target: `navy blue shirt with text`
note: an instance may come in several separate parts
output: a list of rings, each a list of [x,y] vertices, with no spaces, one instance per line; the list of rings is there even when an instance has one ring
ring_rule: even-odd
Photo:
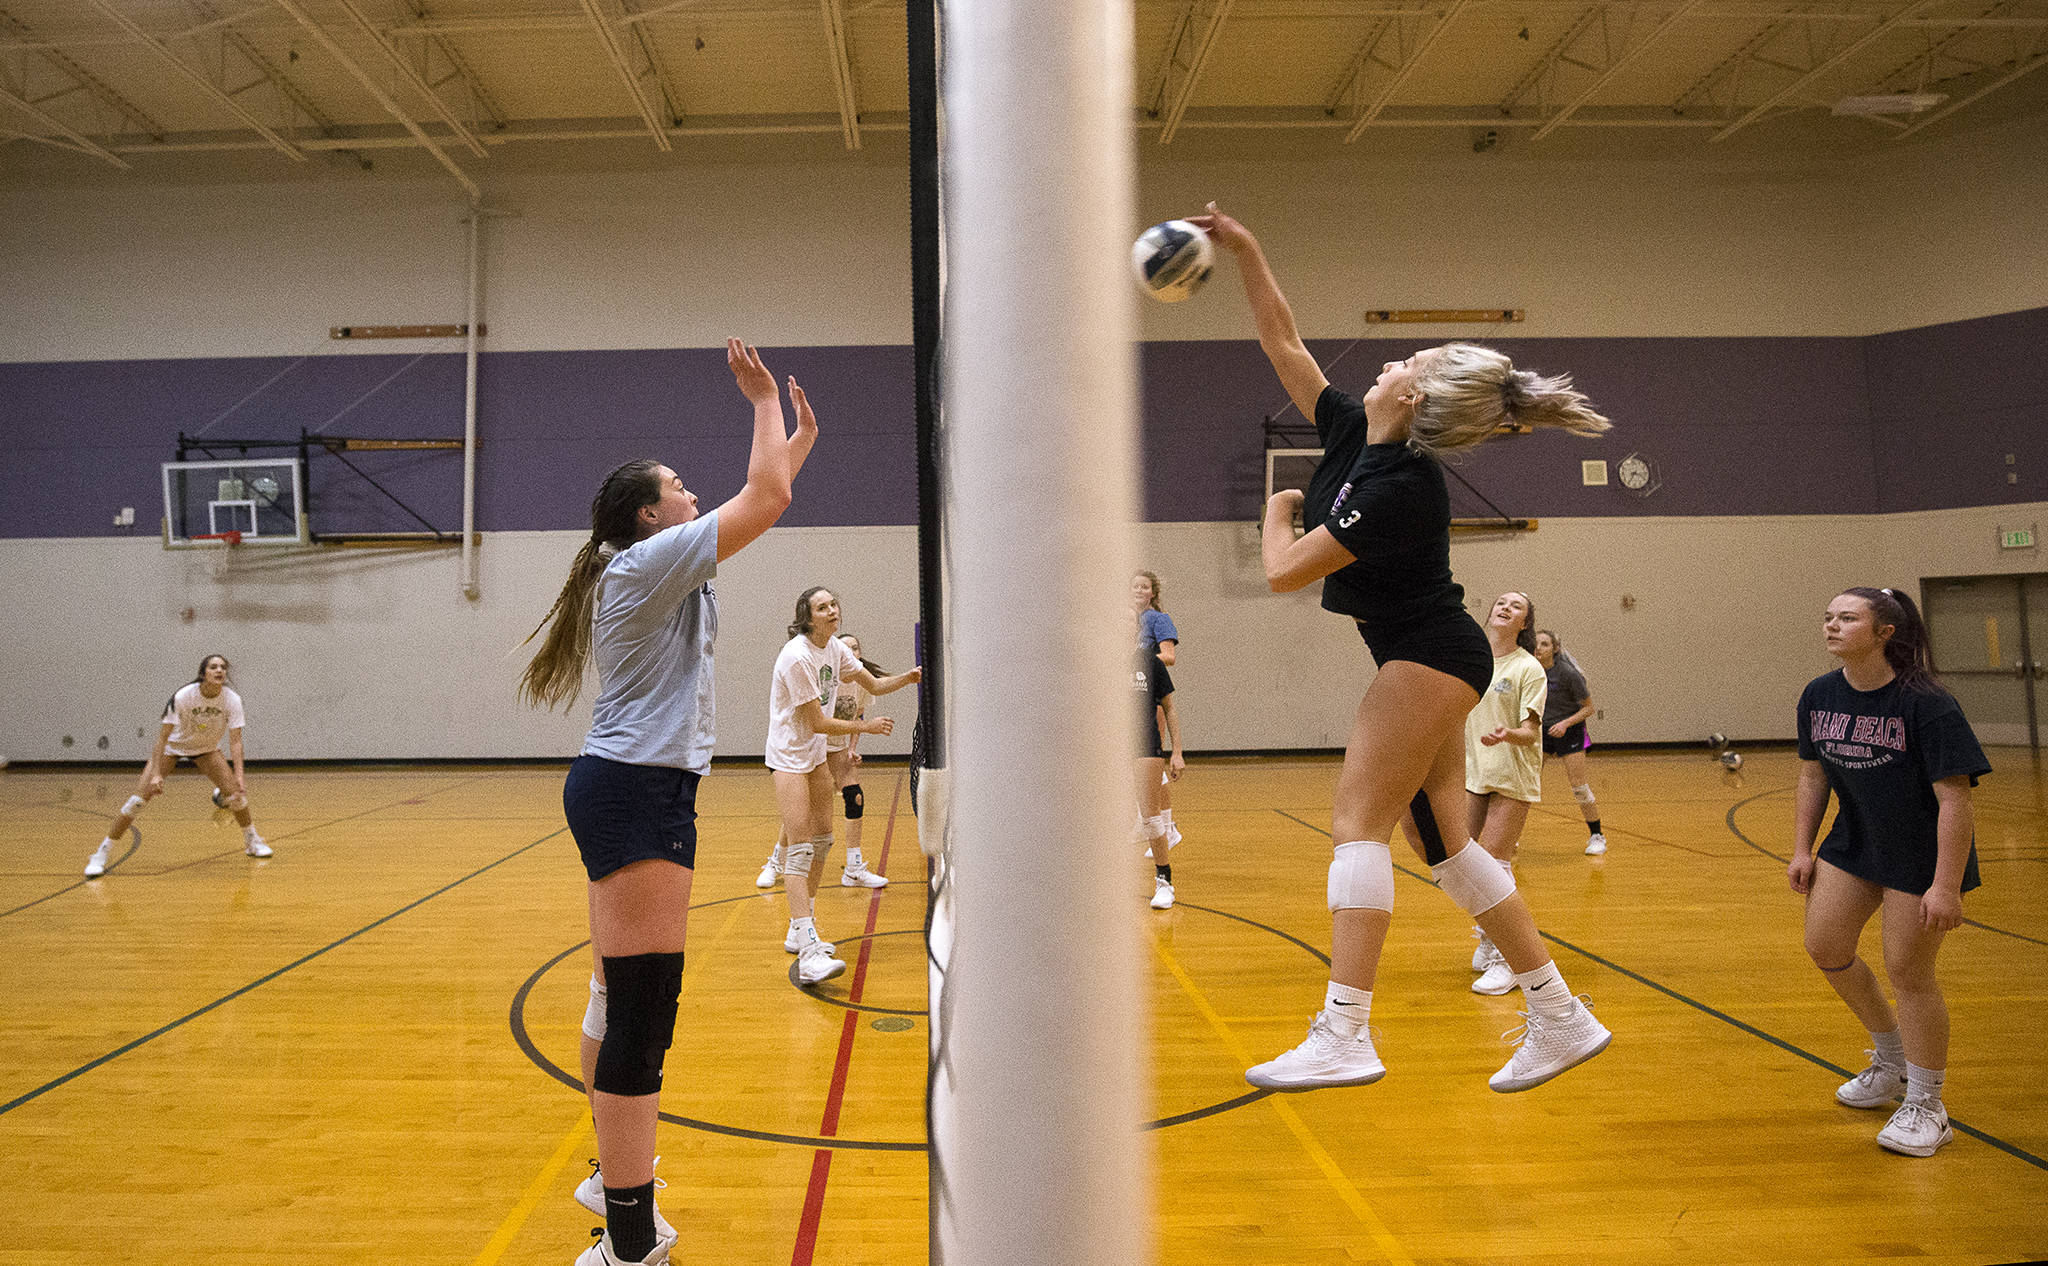
[[[1992,770],[1957,701],[1945,691],[1909,689],[1896,679],[1873,691],[1856,690],[1838,669],[1814,680],[1803,691],[1797,709],[1798,757],[1820,763],[1840,809],[1818,853],[1824,860],[1873,884],[1914,894],[1924,894],[1933,882],[1937,857],[1938,804],[1932,784],[1951,777],[1968,776],[1972,785]],[[1974,840],[1961,882],[1963,892],[1980,884]]]

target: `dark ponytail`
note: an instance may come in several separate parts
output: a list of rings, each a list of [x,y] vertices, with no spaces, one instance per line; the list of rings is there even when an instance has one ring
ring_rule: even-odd
[[[653,459],[638,459],[618,467],[605,478],[591,505],[592,536],[577,552],[568,577],[553,607],[525,643],[547,629],[547,635],[522,675],[519,695],[528,705],[550,707],[576,699],[590,650],[595,585],[613,556],[639,539],[637,511],[660,500],[661,486],[655,472],[661,464]]]
[[[1898,681],[1908,689],[1926,692],[1946,692],[1933,668],[1928,630],[1915,603],[1903,590],[1895,588],[1851,587],[1842,593],[1862,599],[1870,609],[1874,623],[1879,627],[1892,626],[1893,634],[1884,644],[1883,652]]]

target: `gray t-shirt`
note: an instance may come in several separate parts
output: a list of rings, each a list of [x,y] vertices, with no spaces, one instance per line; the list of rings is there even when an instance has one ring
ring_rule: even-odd
[[[718,625],[711,579],[717,570],[716,512],[660,532],[616,554],[598,580],[593,605],[593,656],[601,683],[583,753],[625,763],[707,772],[714,747],[713,645]]]

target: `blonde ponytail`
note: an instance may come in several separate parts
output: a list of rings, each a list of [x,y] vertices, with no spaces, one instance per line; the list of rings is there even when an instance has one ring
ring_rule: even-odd
[[[1423,395],[1411,427],[1410,444],[1433,456],[1472,447],[1501,432],[1520,432],[1548,426],[1583,436],[1595,436],[1610,429],[1610,421],[1593,409],[1587,397],[1573,388],[1570,375],[1544,376],[1529,370],[1517,370],[1507,356],[1493,349],[1466,343],[1443,344],[1418,375],[1416,384]]]

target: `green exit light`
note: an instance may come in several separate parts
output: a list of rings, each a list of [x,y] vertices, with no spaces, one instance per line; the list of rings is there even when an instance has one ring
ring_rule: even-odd
[[[2003,549],[2022,549],[2033,548],[2036,543],[2033,529],[2022,529],[2002,530],[2000,544]]]

